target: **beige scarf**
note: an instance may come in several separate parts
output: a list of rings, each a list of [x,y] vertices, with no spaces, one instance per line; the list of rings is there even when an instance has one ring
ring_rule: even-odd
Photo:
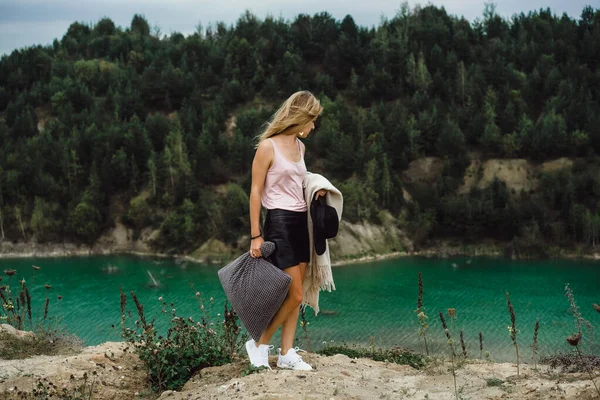
[[[303,305],[307,305],[314,309],[316,316],[319,311],[319,290],[326,290],[330,292],[336,288],[333,280],[329,250],[328,244],[326,242],[326,250],[322,255],[318,256],[314,248],[313,227],[310,211],[311,203],[314,199],[317,191],[323,189],[328,191],[326,198],[326,203],[335,208],[341,222],[343,206],[343,197],[341,192],[336,188],[325,178],[321,175],[313,173],[307,172],[303,181],[304,194],[308,209],[308,223],[310,250],[311,256],[307,268],[303,285]]]

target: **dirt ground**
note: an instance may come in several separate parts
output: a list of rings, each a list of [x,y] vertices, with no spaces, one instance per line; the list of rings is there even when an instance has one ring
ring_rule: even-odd
[[[244,377],[240,376],[242,371],[247,368],[247,361],[243,361],[225,366],[205,369],[185,385],[181,392],[164,392],[159,399],[259,399],[263,400],[288,399],[353,399],[456,399],[454,385],[449,362],[437,363],[422,371],[406,366],[366,359],[353,359],[341,354],[330,357],[313,354],[302,356],[316,369],[306,372],[276,370],[276,357],[271,357],[272,370],[264,370]],[[574,399],[581,400],[594,399],[595,390],[587,375],[575,374],[559,374],[543,365],[534,372],[530,366],[521,366],[520,375],[516,376],[516,364],[504,364],[474,361],[466,364],[457,370],[458,399]]]
[[[353,359],[341,354],[329,357],[310,353],[302,356],[315,368],[312,372],[277,370],[275,356],[270,359],[272,370],[264,370],[241,376],[249,369],[246,358],[224,366],[206,368],[188,381],[180,392],[166,391],[159,395],[151,392],[145,381],[145,373],[139,359],[121,342],[109,342],[98,346],[86,347],[80,354],[68,356],[38,356],[23,360],[0,360],[0,398],[8,398],[2,393],[16,393],[15,389],[31,392],[38,377],[45,377],[58,387],[83,384],[83,374],[87,372],[88,378],[86,385],[92,392],[92,399],[244,399],[276,400],[281,399],[429,399],[441,400],[456,398],[450,363],[437,361],[422,371],[406,366],[363,359]],[[598,398],[587,374],[565,374],[541,365],[535,372],[531,365],[521,365],[518,378],[515,364],[469,361],[456,370],[458,399],[570,399],[585,400]],[[596,371],[595,379],[600,382],[600,371]]]

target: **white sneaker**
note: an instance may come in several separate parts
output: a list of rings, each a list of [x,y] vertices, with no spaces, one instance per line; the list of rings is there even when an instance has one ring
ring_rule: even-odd
[[[268,360],[269,354],[269,350],[275,348],[272,346],[262,344],[257,347],[256,342],[252,339],[251,339],[245,343],[246,350],[251,364],[257,367],[265,366],[271,369]]]
[[[307,352],[304,350],[300,349],[297,347],[288,350],[287,354],[283,355],[281,353],[281,348],[278,348],[278,357],[277,366],[280,368],[298,370],[311,370],[313,369],[310,365],[303,361],[301,357],[297,353],[298,351]]]

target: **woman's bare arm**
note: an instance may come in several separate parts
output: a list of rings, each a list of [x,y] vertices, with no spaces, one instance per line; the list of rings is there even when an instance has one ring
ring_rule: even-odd
[[[259,145],[256,151],[252,166],[252,180],[250,196],[250,213],[251,235],[252,237],[260,235],[260,220],[261,198],[264,187],[264,184],[267,172],[273,160],[273,148],[270,141],[266,140]],[[265,240],[261,237],[251,241],[250,251],[254,250],[258,251],[255,256],[260,257],[260,246]]]

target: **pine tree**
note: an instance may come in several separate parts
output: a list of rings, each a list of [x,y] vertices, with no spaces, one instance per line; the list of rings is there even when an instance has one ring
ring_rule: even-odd
[[[169,147],[165,147],[161,159],[163,166],[167,169],[170,181],[171,187],[173,190],[175,187],[175,167],[173,159],[172,153]]]
[[[150,180],[152,185],[152,189],[153,197],[156,197],[157,175],[156,154],[153,150],[148,160],[147,166],[150,177]]]
[[[498,152],[502,138],[501,132],[496,122],[496,96],[494,91],[491,87],[487,90],[484,106],[484,115],[486,123],[481,141],[491,155],[492,154]]]
[[[418,57],[417,74],[417,83],[416,81],[417,86],[420,90],[424,91],[428,89],[432,82],[431,76],[427,68],[423,54],[420,52]]]
[[[0,167],[0,231],[1,239],[3,240],[5,239],[4,224],[4,220],[3,209],[4,205],[3,196],[3,180],[4,176],[2,167]]]
[[[34,209],[31,218],[30,226],[34,233],[37,234],[38,238],[43,234],[46,225],[44,217],[43,202],[41,198],[36,196],[34,202]]]
[[[172,157],[172,162],[174,170],[176,169],[176,173],[180,174],[184,176],[189,176],[191,173],[191,166],[188,159],[188,155],[186,146],[183,140],[183,137],[179,120],[177,119],[174,125],[166,139],[165,150],[168,148]]]
[[[415,88],[417,87],[418,77],[417,66],[413,52],[408,56],[406,68],[407,72],[407,82],[411,87]]]
[[[417,121],[415,117],[411,114],[408,121],[407,126],[407,134],[409,145],[410,158],[414,159],[418,158],[420,149],[419,139],[421,134],[420,130],[419,130]]]
[[[14,208],[14,212],[15,218],[16,218],[18,223],[24,240],[27,240],[27,234],[26,236],[25,228],[22,217],[21,210],[19,206],[15,206]]]
[[[383,158],[381,162],[381,188],[379,193],[381,193],[382,206],[389,209],[391,204],[392,184],[390,169],[390,164],[387,158],[387,154],[383,153]]]
[[[463,61],[459,61],[457,69],[457,74],[456,83],[457,91],[460,97],[461,103],[464,108],[466,97],[466,78],[467,80],[465,67]]]

